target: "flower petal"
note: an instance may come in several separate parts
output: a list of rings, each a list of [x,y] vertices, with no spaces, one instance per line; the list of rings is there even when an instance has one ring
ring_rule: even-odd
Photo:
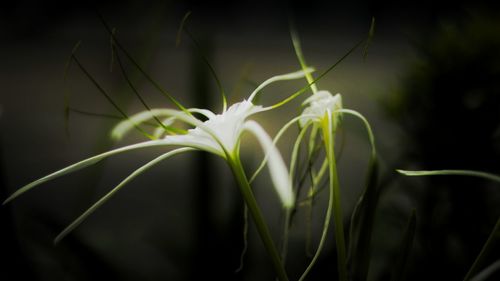
[[[294,196],[291,183],[289,179],[288,171],[282,158],[281,155],[269,136],[257,122],[253,121],[247,121],[244,125],[244,129],[255,135],[264,151],[268,155],[268,163],[271,179],[280,198],[285,208],[292,208],[294,205]]]
[[[113,155],[131,150],[148,147],[170,145],[163,140],[155,140],[151,141],[148,141],[128,146],[123,147],[100,154],[81,161],[60,170],[50,174],[35,181],[26,185],[19,189],[6,199],[2,204],[6,204],[22,194],[41,184],[64,175],[70,173],[74,172],[97,163],[102,160],[108,157]]]
[[[178,154],[193,150],[192,148],[178,148],[180,149],[173,150],[167,153],[161,155],[142,166],[136,170],[123,180],[109,192],[101,198],[89,208],[70,224],[55,238],[54,243],[57,243],[66,236],[73,230],[81,224],[86,218],[97,210],[101,206],[106,202],[122,188],[129,182],[153,166],[166,159]]]

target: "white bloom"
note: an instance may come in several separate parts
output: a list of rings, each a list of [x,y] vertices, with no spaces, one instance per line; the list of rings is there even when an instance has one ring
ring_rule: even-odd
[[[181,121],[195,127],[185,134],[175,135],[168,135],[162,139],[148,141],[115,149],[89,158],[81,161],[41,178],[22,187],[5,200],[4,204],[37,186],[43,183],[94,164],[110,156],[135,149],[157,146],[183,146],[181,148],[168,152],[151,161],[134,172],[111,191],[97,202],[69,226],[56,240],[59,239],[79,224],[98,207],[106,201],[124,185],[148,168],[169,157],[192,150],[201,150],[213,153],[222,157],[232,166],[239,162],[239,141],[243,132],[251,132],[258,140],[269,159],[269,168],[274,186],[284,206],[290,209],[294,204],[294,198],[291,183],[288,178],[288,171],[279,152],[267,134],[257,122],[245,120],[251,115],[268,109],[253,104],[252,100],[262,88],[274,82],[301,78],[307,73],[313,71],[311,68],[306,70],[275,76],[265,81],[258,87],[254,91],[247,100],[234,104],[221,114],[215,114],[209,110],[192,108],[184,111],[169,109],[153,109],[139,113],[118,124],[111,134],[113,138],[119,139],[139,124],[158,117],[165,117],[163,126],[170,126],[176,121]],[[207,120],[202,122],[191,114],[196,113],[206,116]],[[155,131],[154,136],[159,136],[163,133],[160,128]]]
[[[199,147],[205,147],[211,151],[215,151],[221,156],[225,158],[226,156],[226,151],[230,153],[234,151],[238,142],[244,126],[245,121],[249,116],[262,110],[262,106],[254,106],[251,101],[243,100],[242,102],[236,103],[231,106],[223,114],[205,114],[208,119],[204,123],[203,121],[204,128],[196,127],[193,129],[188,130],[188,133],[184,135],[168,135],[164,138],[166,142],[177,143],[195,144]]]
[[[322,90],[314,94],[304,101],[302,105],[308,105],[304,110],[302,114],[305,117],[300,120],[301,125],[305,124],[309,121],[316,121],[325,120],[329,114],[334,115],[332,116],[333,124],[333,130],[335,130],[340,120],[341,114],[335,111],[342,109],[342,99],[340,94],[333,95],[328,91]]]

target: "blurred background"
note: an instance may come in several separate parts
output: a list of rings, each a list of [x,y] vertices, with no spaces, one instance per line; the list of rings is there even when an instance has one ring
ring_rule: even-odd
[[[475,169],[500,174],[500,13],[498,1],[455,1],[451,4],[434,1],[275,1],[214,2],[214,1],[93,1],[83,3],[52,1],[10,1],[0,10],[0,85],[0,196],[2,200],[21,186],[65,166],[101,152],[144,140],[135,132],[120,142],[112,142],[109,133],[118,120],[84,113],[118,114],[76,66],[71,67],[64,81],[64,69],[75,43],[82,40],[76,56],[125,111],[131,114],[143,109],[112,60],[110,37],[97,17],[97,9],[116,30],[117,37],[144,68],[185,106],[207,108],[220,113],[222,103],[213,78],[193,44],[185,35],[179,47],[175,43],[180,20],[189,9],[192,13],[187,25],[217,72],[232,104],[248,96],[255,86],[271,76],[300,69],[289,36],[289,23],[292,19],[301,38],[303,50],[308,63],[320,71],[327,69],[367,34],[373,16],[376,20],[375,34],[365,59],[358,49],[317,84],[322,89],[342,93],[344,106],[362,112],[372,124],[380,156],[380,198],[376,213],[369,280],[389,280],[410,211],[416,209],[417,230],[404,280],[462,280],[500,216],[500,186],[480,179],[456,177],[406,178],[396,174],[394,169]],[[243,245],[243,210],[241,197],[224,160],[204,153],[190,153],[165,161],[134,180],[58,245],[52,241],[63,228],[132,171],[164,151],[154,148],[118,155],[89,168],[42,185],[0,209],[1,264],[2,280],[193,280],[198,278],[224,280],[272,280],[274,274],[259,237],[250,223],[249,248],[243,269],[236,274]],[[345,118],[339,137],[342,148],[339,169],[346,226],[364,184],[369,148],[364,129],[359,121]],[[290,252],[287,267],[294,281],[307,265],[305,215],[300,208],[290,236]],[[258,179],[254,190],[277,242],[282,220],[278,202],[266,170]],[[172,107],[129,62],[125,69],[151,107]],[[309,280],[335,279],[335,253],[332,230],[325,249]],[[258,118],[271,136],[299,110],[300,100]],[[306,81],[281,82],[264,90],[260,103],[269,105],[303,87]],[[263,156],[250,139],[241,146],[249,174],[253,171]],[[319,198],[313,211],[313,246],[318,243],[326,202]],[[291,132],[279,146],[287,161],[296,132]],[[500,249],[489,256],[491,262],[500,259]],[[66,123],[65,104],[71,107]]]

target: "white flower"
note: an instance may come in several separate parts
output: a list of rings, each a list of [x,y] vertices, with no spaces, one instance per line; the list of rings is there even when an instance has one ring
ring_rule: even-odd
[[[239,138],[243,130],[245,121],[248,117],[262,110],[262,106],[254,106],[251,101],[243,100],[242,102],[236,103],[231,106],[223,114],[215,114],[211,112],[204,114],[209,119],[203,122],[204,128],[196,127],[187,131],[189,132],[184,135],[168,135],[164,138],[166,142],[192,144],[198,147],[205,147],[207,150],[212,151],[225,158],[227,152],[233,152],[238,144]]]
[[[333,123],[332,126],[334,131],[340,121],[341,115],[338,111],[342,109],[342,98],[340,94],[332,95],[329,91],[321,90],[311,96],[303,102],[303,105],[308,105],[304,110],[302,114],[305,117],[300,120],[300,123],[302,126],[310,121],[316,121],[326,120],[328,117],[328,115],[333,115],[332,118]]]
[[[280,199],[285,208],[291,208],[294,204],[294,197],[291,184],[288,175],[288,171],[278,150],[267,133],[258,123],[247,118],[256,113],[271,109],[253,105],[252,100],[262,88],[276,81],[297,79],[312,71],[311,69],[272,77],[257,87],[247,100],[236,103],[220,114],[216,114],[208,110],[195,108],[182,110],[164,109],[153,109],[139,113],[118,124],[112,132],[112,138],[119,139],[139,124],[160,117],[164,117],[163,126],[159,127],[152,136],[158,137],[166,133],[165,126],[171,127],[178,120],[194,127],[184,134],[174,135],[167,135],[163,138],[139,143],[112,150],[81,161],[41,178],[22,187],[5,200],[4,205],[27,191],[41,184],[56,178],[90,166],[110,156],[132,150],[156,146],[180,146],[182,147],[163,154],[147,163],[132,173],[75,220],[60,234],[56,238],[56,243],[75,228],[87,217],[103,204],[125,185],[146,170],[160,162],[175,155],[194,150],[202,150],[221,156],[235,170],[243,171],[239,157],[239,145],[242,134],[247,131],[256,137],[268,158],[268,166],[273,184]],[[201,114],[207,119],[203,121],[194,117],[193,113]],[[177,131],[183,131],[183,129],[173,128]]]

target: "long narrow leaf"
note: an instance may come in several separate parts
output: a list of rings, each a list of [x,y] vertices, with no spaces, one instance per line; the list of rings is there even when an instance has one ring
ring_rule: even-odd
[[[70,133],[69,129],[70,107],[71,91],[68,85],[68,78],[73,59],[73,55],[74,55],[81,44],[81,41],[78,41],[72,49],[71,55],[68,57],[67,62],[65,66],[63,78],[64,90],[64,118],[65,130],[68,137],[69,137]]]
[[[393,268],[394,268],[393,274],[391,280],[396,281],[405,280],[404,275],[405,267],[409,257],[413,244],[416,228],[416,212],[417,211],[413,210],[409,219],[405,230],[403,236],[400,246],[398,254]]]
[[[116,58],[123,77],[130,88],[141,103],[148,111],[151,111],[151,109],[132,82],[127,73],[125,69],[122,61],[119,54],[116,54]],[[177,132],[175,129],[167,126],[156,116],[152,114],[154,120],[163,128],[167,131],[176,132]],[[112,48],[114,49],[116,48],[114,42]]]
[[[469,280],[474,281],[481,281],[490,280],[492,279],[488,279],[492,274],[500,270],[500,259],[499,259],[484,269],[471,279]]]
[[[323,72],[310,83],[283,100],[265,109],[273,109],[282,106],[287,103],[294,99],[305,92],[313,85],[316,83],[332,70],[344,60],[360,46],[361,46],[363,42],[367,39],[362,40],[356,44],[339,59],[336,62]]]
[[[473,264],[464,278],[464,281],[470,280],[473,276],[477,276],[483,268],[487,267],[488,257],[496,254],[498,258],[498,252],[494,252],[498,247],[500,243],[500,217],[496,223],[492,231],[487,240]]]
[[[129,117],[116,103],[111,97],[97,81],[88,71],[81,63],[73,53],[72,57],[84,74],[86,75],[99,91],[108,101],[125,119],[129,119]],[[143,130],[137,125],[134,124],[134,127],[139,131],[146,137],[150,139],[154,139],[155,138]]]
[[[403,175],[410,176],[444,176],[448,175],[469,176],[478,177],[494,181],[500,183],[500,176],[489,173],[479,171],[467,170],[441,170],[423,171],[419,171],[399,170],[395,170]]]
[[[123,46],[119,41],[114,35],[112,30],[107,23],[102,15],[98,13],[99,18],[105,28],[112,37],[116,45],[142,74],[160,93],[166,97],[176,106],[181,110],[187,112],[185,107],[181,104],[169,93],[146,72],[141,66]]]
[[[177,47],[180,44],[181,34],[183,30],[187,34],[194,46],[196,51],[203,61],[208,68],[215,81],[221,95],[222,100],[223,104],[223,112],[225,112],[227,108],[227,97],[221,82],[214,68],[210,62],[209,62],[208,58],[204,53],[200,45],[193,35],[190,33],[186,26],[187,20],[192,11],[188,11],[182,20],[179,29],[176,42]]]
[[[375,213],[379,195],[377,187],[378,175],[377,155],[374,136],[370,125],[366,118],[357,111],[346,109],[341,109],[336,112],[352,115],[360,119],[363,123],[367,131],[368,136],[371,149],[367,178],[365,187],[353,211],[351,218],[351,223],[349,233],[349,253],[348,264],[351,274],[352,280],[357,281],[366,280],[368,274],[370,262],[371,244]]]
[[[304,71],[307,69],[307,65],[305,61],[305,58],[302,52],[301,43],[298,35],[296,31],[293,27],[290,28],[291,32],[291,37],[295,52],[298,60],[301,67]],[[311,85],[311,89],[314,95],[318,90],[317,87],[311,74],[312,73],[306,73],[306,78],[307,82]]]

